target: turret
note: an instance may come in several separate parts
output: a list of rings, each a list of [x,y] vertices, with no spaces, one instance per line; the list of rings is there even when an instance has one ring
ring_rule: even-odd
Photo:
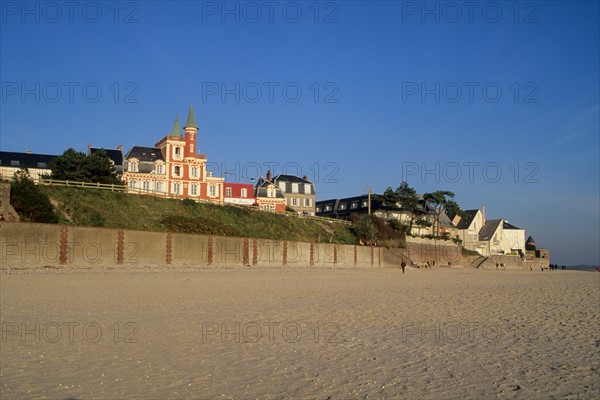
[[[184,127],[185,133],[185,143],[186,141],[185,150],[185,157],[195,157],[197,150],[196,144],[198,127],[194,114],[193,105],[190,105],[190,107],[187,120]]]

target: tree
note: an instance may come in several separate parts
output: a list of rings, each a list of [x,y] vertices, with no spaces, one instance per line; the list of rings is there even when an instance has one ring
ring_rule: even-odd
[[[408,233],[411,233],[416,214],[419,210],[419,200],[415,189],[409,186],[407,182],[403,181],[400,186],[396,189],[395,194],[397,198],[400,203],[402,208],[410,213],[409,228]]]
[[[435,217],[434,224],[434,236],[439,236],[440,225],[439,220],[442,213],[447,210],[450,212],[463,212],[460,208],[457,203],[451,200],[456,195],[452,192],[448,191],[436,191],[436,192],[424,194],[425,208],[426,212],[428,210],[430,205],[433,209],[433,212]]]
[[[71,148],[69,148],[61,155],[52,160],[49,164],[49,167],[51,171],[51,178],[58,180],[65,180],[83,182],[89,182],[89,177],[86,168],[86,157],[84,153],[78,152]]]
[[[390,187],[388,187],[385,191],[382,196],[382,200],[385,205],[395,207],[397,206],[398,198],[397,191],[395,191]]]
[[[11,186],[10,202],[15,210],[23,221],[50,223],[58,223],[58,217],[54,211],[48,196],[41,192],[38,186],[36,186],[27,169],[21,169],[15,173]]]
[[[81,152],[78,152],[71,148],[69,148],[61,155],[57,157],[50,163],[49,167],[52,171],[51,178],[58,180],[64,180],[82,182],[90,182],[108,184],[123,184],[117,175],[114,165],[103,149],[93,153],[92,155],[88,156]]]
[[[92,182],[107,184],[124,184],[117,175],[113,162],[107,155],[106,151],[104,149],[100,149],[86,158],[86,169]]]

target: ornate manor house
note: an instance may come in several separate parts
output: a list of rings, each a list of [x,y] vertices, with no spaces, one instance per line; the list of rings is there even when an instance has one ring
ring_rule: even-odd
[[[224,200],[224,177],[214,177],[206,168],[207,160],[206,155],[197,153],[197,137],[198,127],[194,114],[193,106],[190,105],[188,116],[184,128],[184,135],[182,135],[178,117],[176,116],[172,132],[159,141],[152,147],[134,146],[125,157],[124,169],[122,178],[127,186],[129,192],[171,197],[188,198],[213,202],[222,204]]]

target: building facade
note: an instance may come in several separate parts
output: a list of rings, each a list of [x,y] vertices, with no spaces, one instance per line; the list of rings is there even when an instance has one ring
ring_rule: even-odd
[[[35,154],[28,151],[23,153],[19,152],[8,152],[0,151],[0,179],[11,180],[16,172],[22,168],[27,168],[32,179],[36,182],[42,177],[46,175],[50,175],[51,171],[49,167],[50,162],[58,156],[53,155],[41,154]]]
[[[281,189],[274,182],[270,171],[267,171],[267,178],[260,177],[255,185],[254,192],[257,206],[260,210],[274,212],[286,212],[286,200]]]
[[[305,214],[314,216],[316,211],[316,191],[313,183],[309,181],[307,176],[300,177],[292,175],[280,174],[273,178],[273,182],[280,188],[286,201],[286,206],[291,208],[300,214]]]
[[[207,160],[206,154],[198,154],[197,136],[198,128],[194,113],[193,106],[190,106],[187,120],[184,126],[183,136],[177,115],[172,132],[160,140],[152,147],[146,147],[134,146],[125,157],[123,179],[128,188],[128,192],[179,198],[188,198],[198,201],[205,201],[224,204],[224,178],[212,176],[211,172],[206,170]]]
[[[252,184],[240,183],[224,182],[224,200],[225,204],[230,204],[246,206],[254,206],[256,202],[254,194],[254,187]]]

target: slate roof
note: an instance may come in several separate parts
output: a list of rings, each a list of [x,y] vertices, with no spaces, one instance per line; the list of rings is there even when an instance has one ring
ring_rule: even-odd
[[[297,176],[284,174],[279,174],[273,178],[273,182],[278,186],[286,193],[292,193],[292,183],[301,183],[301,185],[298,185],[298,194],[315,194],[315,189],[313,184],[309,181],[303,178]],[[305,184],[310,184],[310,193],[305,193]]]
[[[122,166],[123,164],[123,155],[121,151],[122,150],[112,149],[94,148],[90,148],[90,154],[92,154],[100,150],[104,150],[109,158],[110,159],[114,162],[115,166]]]
[[[482,241],[487,241],[492,240],[493,236],[497,230],[499,226],[499,225],[504,221],[500,219],[496,219],[494,220],[490,220],[486,221],[484,225],[479,232],[479,240]]]
[[[164,160],[161,150],[158,148],[150,147],[134,146],[127,154],[124,159],[137,158],[141,162],[149,162],[153,163],[158,160]]]
[[[476,215],[479,210],[477,209],[473,209],[475,210],[465,210],[466,216],[467,217],[461,217],[461,218],[456,227],[460,230],[465,230],[469,228],[469,227],[473,221]]]
[[[521,228],[519,228],[511,224],[506,221],[504,221],[503,225],[503,229],[510,229],[521,230]]]
[[[316,208],[322,207],[322,210],[317,212],[317,215],[327,216],[344,215],[355,213],[366,213],[368,210],[368,204],[363,206],[364,203],[368,201],[368,194],[340,199],[331,199],[316,202]],[[371,194],[371,211],[389,211],[402,212],[401,208],[386,205],[383,200],[383,196],[376,194]],[[446,220],[442,226],[453,226],[451,222],[452,221]],[[331,205],[332,209],[328,211],[325,211],[325,206]],[[357,207],[353,208],[351,206],[353,202],[358,202]],[[346,205],[344,209],[340,209],[341,203]],[[422,213],[423,204],[420,203]],[[440,217],[440,222],[442,222],[442,217]],[[446,225],[447,221],[450,225]]]
[[[255,186],[255,197],[259,197],[268,198],[267,193],[267,186],[271,184],[275,185],[275,197],[273,198],[285,198],[280,188],[271,181],[266,180],[262,177],[260,177]]]
[[[8,152],[0,151],[0,166],[26,167],[27,168],[48,168],[49,162],[57,157],[56,155],[38,154],[30,153],[12,152]]]

